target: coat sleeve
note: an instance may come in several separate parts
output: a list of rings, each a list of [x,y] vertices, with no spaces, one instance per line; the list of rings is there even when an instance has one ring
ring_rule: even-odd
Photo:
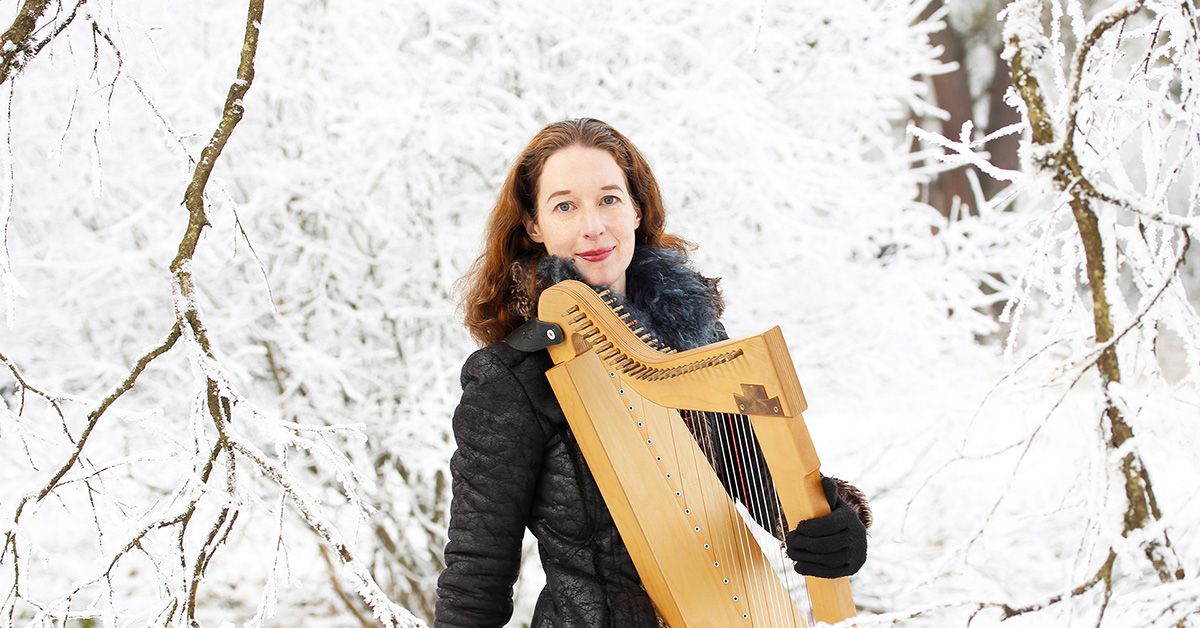
[[[453,415],[453,431],[458,448],[451,459],[452,493],[451,513],[445,557],[446,566],[438,579],[435,627],[481,627],[505,625],[513,611],[512,591],[519,569],[523,537],[541,467],[546,434],[525,391],[508,366],[484,349],[469,357],[462,371],[463,396]]]

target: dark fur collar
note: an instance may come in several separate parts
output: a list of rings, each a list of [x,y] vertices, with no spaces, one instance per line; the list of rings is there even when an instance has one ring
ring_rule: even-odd
[[[612,293],[618,299],[614,306],[624,304],[635,327],[643,327],[668,346],[682,351],[704,345],[720,339],[722,331],[718,322],[724,306],[717,279],[703,277],[689,266],[685,254],[674,249],[637,246],[626,274],[626,294]],[[563,280],[583,280],[571,260],[547,255],[539,261],[536,268],[538,292]],[[514,312],[527,318],[537,298],[517,290],[513,300]],[[515,276],[517,286],[526,284]]]

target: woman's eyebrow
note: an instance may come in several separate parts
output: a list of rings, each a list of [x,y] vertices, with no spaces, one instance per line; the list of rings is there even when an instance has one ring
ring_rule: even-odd
[[[552,193],[546,197],[546,202],[555,197],[561,195],[571,195],[571,190],[561,190]],[[624,188],[617,184],[611,184],[599,188],[603,191],[614,190],[625,192]]]

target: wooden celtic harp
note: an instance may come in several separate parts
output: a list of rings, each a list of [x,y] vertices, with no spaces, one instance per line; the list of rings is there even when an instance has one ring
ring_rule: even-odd
[[[567,280],[542,291],[537,313],[550,335],[563,334],[548,348],[555,365],[546,373],[643,583],[660,616],[673,628],[701,626],[805,627],[807,615],[794,602],[705,453],[682,417],[701,414],[731,428],[708,441],[709,456],[716,441],[728,465],[723,467],[727,482],[734,475],[743,486],[767,480],[753,469],[752,453],[764,460],[770,477],[784,479],[773,488],[774,512],[786,519],[777,530],[830,512],[820,482],[819,461],[801,414],[807,405],[779,326],[755,336],[732,339],[681,352],[659,346],[640,330],[631,330],[603,297],[583,283]],[[834,623],[856,614],[848,579],[804,578],[814,620]],[[752,442],[736,448],[735,420],[753,425]],[[779,541],[771,540],[769,551],[782,553]]]

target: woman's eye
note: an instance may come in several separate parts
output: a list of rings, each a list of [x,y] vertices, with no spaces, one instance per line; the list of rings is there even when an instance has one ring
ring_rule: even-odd
[[[564,212],[569,211],[571,207],[569,202],[561,202],[554,207],[556,211]]]
[[[606,205],[610,205],[615,204],[620,201],[619,197],[612,195],[608,195],[602,198],[602,203]]]

